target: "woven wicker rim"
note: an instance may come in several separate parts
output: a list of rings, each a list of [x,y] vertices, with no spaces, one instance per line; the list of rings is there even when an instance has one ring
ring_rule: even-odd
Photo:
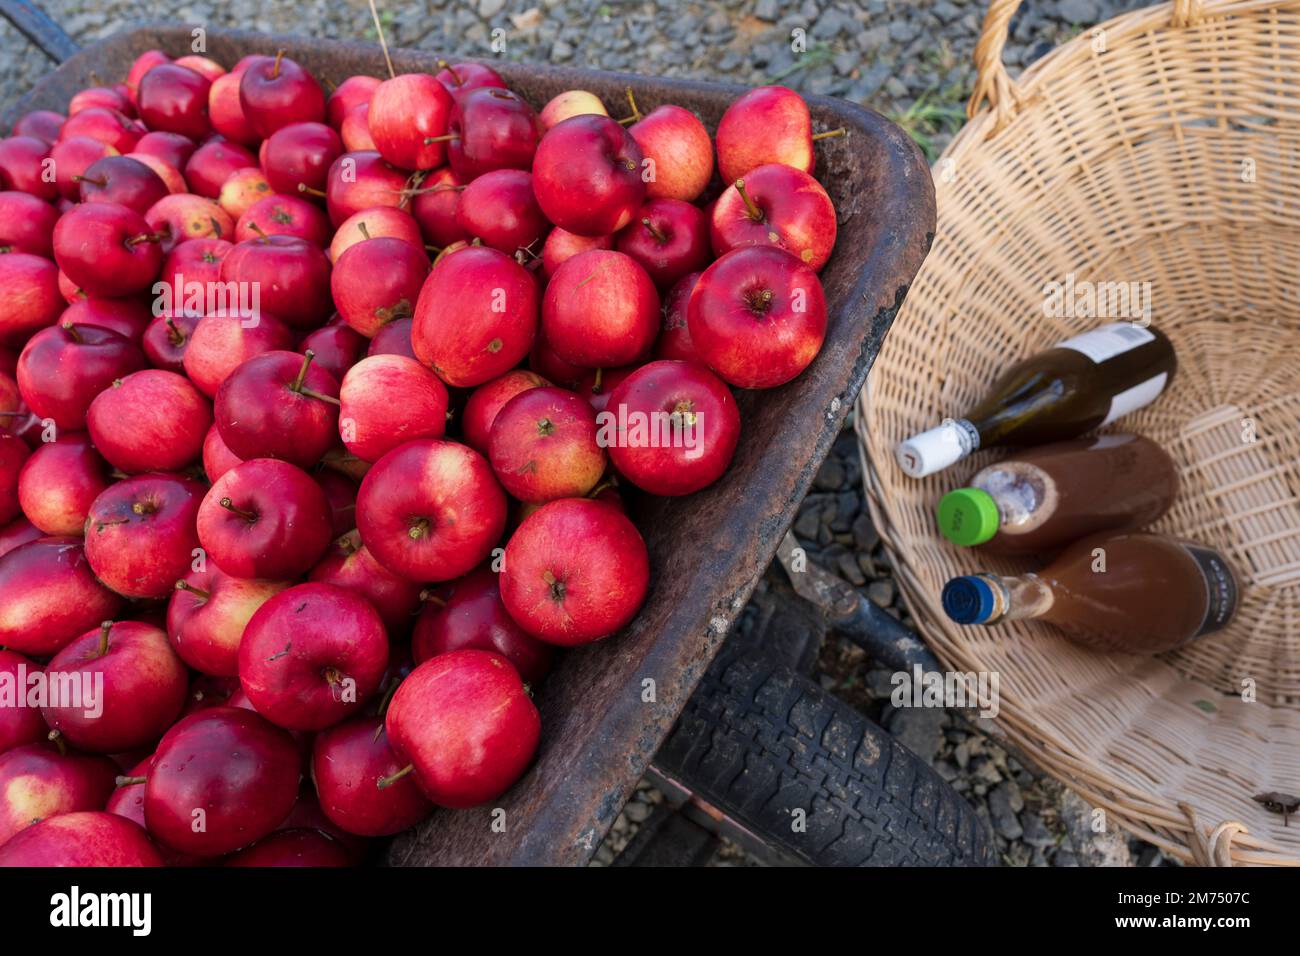
[[[1292,185],[1300,158],[1300,92],[1281,78],[1300,65],[1300,0],[1179,0],[1116,17],[1050,52],[1012,82],[1000,59],[1017,0],[992,0],[975,54],[978,77],[968,110],[972,118],[934,166],[940,218],[934,248],[881,350],[856,414],[868,502],[909,609],[946,666],[959,671],[1002,670],[1000,729],[1014,746],[1120,825],[1182,859],[1204,865],[1259,864],[1300,865],[1300,831],[1250,799],[1258,791],[1300,791],[1300,439],[1294,438],[1300,404],[1300,323],[1277,286],[1296,282],[1300,194]],[[937,591],[945,577],[999,564],[937,542],[931,515],[936,498],[996,456],[985,453],[922,482],[904,476],[892,459],[893,443],[965,407],[997,368],[1099,322],[1087,318],[1027,327],[1024,317],[1042,306],[1040,273],[1053,258],[1084,274],[1150,275],[1173,310],[1155,311],[1152,320],[1176,342],[1182,365],[1168,395],[1121,425],[1164,441],[1181,466],[1185,494],[1156,528],[1220,544],[1216,533],[1241,546],[1228,554],[1251,572],[1238,622],[1186,653],[1142,661],[1090,655],[1033,623],[986,630],[953,626],[939,608]],[[1256,449],[1256,470],[1235,480],[1224,473],[1240,450],[1221,441],[1243,411],[1279,428]],[[1208,171],[1224,176],[1246,154],[1276,163],[1280,170],[1249,195],[1230,185],[1212,195],[1196,184]],[[1214,694],[1236,687],[1238,657],[1258,666],[1259,702],[1247,705]],[[1101,210],[1104,227],[1077,217],[1100,194],[1127,207]],[[1260,45],[1287,67],[1261,79]],[[976,331],[990,343],[983,350],[952,347]],[[1252,511],[1223,507],[1235,494],[1261,501]],[[1072,681],[1098,695],[1085,704],[1062,687]],[[1207,301],[1227,289],[1219,314]]]

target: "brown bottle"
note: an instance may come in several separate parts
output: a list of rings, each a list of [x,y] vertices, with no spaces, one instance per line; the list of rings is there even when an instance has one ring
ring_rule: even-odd
[[[1064,341],[1009,368],[993,383],[985,397],[961,418],[950,419],[897,445],[894,455],[903,471],[914,478],[940,471],[980,448],[1035,445],[1078,437],[1153,402],[1172,381],[1178,364],[1173,347],[1166,335],[1153,328],[1127,322],[1106,325]]]
[[[1014,576],[979,574],[954,578],[945,585],[942,598],[944,610],[954,622],[992,624],[1003,620],[1038,619],[1055,625],[1076,642],[1101,649],[1138,654],[1154,654],[1174,649],[1189,641],[1222,628],[1233,618],[1240,592],[1233,571],[1225,559],[1212,548],[1173,537],[1145,532],[1095,534],[1072,545],[1040,572]]]
[[[1116,434],[1056,443],[1025,451],[984,468],[972,478],[968,487],[955,489],[941,499],[936,510],[940,532],[954,544],[980,547],[993,554],[1025,554],[1047,552],[1097,532],[1136,529],[1152,523],[1169,510],[1177,494],[1179,480],[1174,462],[1160,446],[1144,436]]]

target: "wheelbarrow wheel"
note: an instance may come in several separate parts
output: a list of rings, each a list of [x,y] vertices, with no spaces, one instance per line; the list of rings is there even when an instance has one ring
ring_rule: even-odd
[[[928,765],[866,717],[778,660],[728,643],[710,667],[655,760],[656,767],[784,853],[808,864],[842,866],[978,866],[992,863],[991,837],[972,807]]]

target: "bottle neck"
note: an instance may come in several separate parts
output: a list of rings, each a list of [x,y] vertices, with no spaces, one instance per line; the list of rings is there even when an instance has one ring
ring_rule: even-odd
[[[975,477],[971,485],[984,491],[992,498],[998,509],[1002,529],[1020,529],[1040,524],[1043,518],[1044,506],[1052,490],[1051,483],[1039,468],[1025,463],[1005,462],[986,469]]]
[[[984,623],[991,624],[1006,620],[1018,620],[1042,618],[1051,610],[1054,600],[1050,587],[1034,573],[1012,576],[986,575],[994,592],[996,605],[993,615]]]

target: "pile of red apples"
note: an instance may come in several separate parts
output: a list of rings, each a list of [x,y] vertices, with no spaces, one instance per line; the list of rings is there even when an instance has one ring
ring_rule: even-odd
[[[814,136],[806,103],[788,88],[763,87],[738,98],[712,133],[683,107],[606,104],[587,91],[566,91],[537,111],[489,67],[465,62],[384,79],[355,75],[329,88],[286,54],[245,56],[228,71],[210,58],[146,52],[121,83],[79,91],[66,111],[25,114],[0,149],[0,865],[351,865],[363,859],[369,843],[416,825],[436,808],[488,807],[525,773],[543,733],[533,694],[561,649],[609,638],[635,618],[651,584],[648,549],[623,504],[628,495],[688,496],[724,476],[741,434],[734,389],[767,389],[795,380],[820,351],[828,318],[818,275],[836,242],[836,210],[814,173]]]

